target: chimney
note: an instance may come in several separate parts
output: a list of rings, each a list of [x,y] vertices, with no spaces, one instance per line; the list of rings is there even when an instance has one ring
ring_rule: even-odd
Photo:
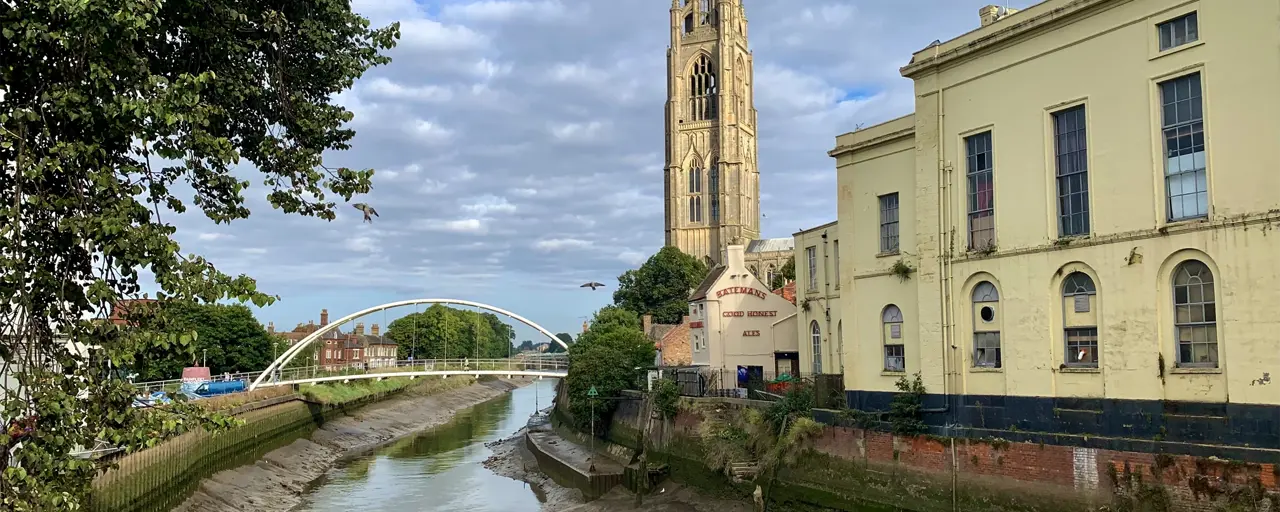
[[[643,333],[647,336],[650,332],[651,328],[653,324],[653,316],[650,314],[646,314],[642,316],[642,327]]]
[[[322,309],[320,317],[320,322],[322,327],[329,325],[329,317],[327,309]]]
[[[979,14],[981,22],[981,26],[985,27],[1002,19],[1018,11],[1016,9],[994,5],[988,5],[979,9]]]
[[[582,328],[582,332],[584,333],[587,332],[588,328],[588,324],[587,321],[584,320]]]
[[[380,330],[379,325],[375,323],[375,324],[372,325],[371,332],[372,336],[376,337],[379,336]]]
[[[272,334],[275,333],[275,329],[274,324],[273,322],[269,322],[267,328],[267,332]]]
[[[689,324],[690,322],[690,316],[688,315],[683,315],[681,322],[683,324]]]
[[[745,246],[741,245],[730,245],[726,247],[726,257],[725,261],[726,265],[730,271],[741,270],[745,269]]]
[[[361,321],[356,324],[355,330],[355,334],[359,335],[363,335],[364,333],[364,325]]]

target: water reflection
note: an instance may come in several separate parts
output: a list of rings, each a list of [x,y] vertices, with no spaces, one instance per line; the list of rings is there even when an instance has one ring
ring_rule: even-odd
[[[542,407],[549,405],[554,395],[554,380],[543,380],[460,413],[449,423],[427,432],[398,441],[369,455],[354,459],[329,472],[323,482],[304,497],[306,501],[296,510],[316,512],[387,511],[452,511],[462,509],[470,511],[518,512],[539,510],[540,498],[527,484],[495,475],[481,465],[492,452],[483,444],[508,436],[524,426],[535,407],[535,392]]]

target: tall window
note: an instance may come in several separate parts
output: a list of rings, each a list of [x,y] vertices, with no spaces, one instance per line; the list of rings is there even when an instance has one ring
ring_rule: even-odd
[[[816,246],[811,246],[806,249],[806,255],[808,267],[808,292],[812,292],[817,290],[817,269]]]
[[[702,188],[702,170],[698,167],[693,167],[689,172],[688,193],[693,194],[699,194],[688,197],[689,221],[694,223],[701,222],[703,217],[701,196]]]
[[[840,371],[843,375],[845,369],[843,353],[843,337],[842,320],[837,323],[837,330],[838,350],[837,354]]]
[[[974,308],[973,366],[978,367],[1000,368],[1002,364],[1001,355],[1000,319],[999,310],[999,293],[995,286],[989,282],[983,281],[974,288],[972,301]]]
[[[1097,314],[1095,305],[1096,288],[1092,279],[1086,273],[1074,272],[1067,276],[1063,283],[1064,339],[1065,364],[1070,367],[1098,367],[1098,339]]]
[[[1198,40],[1198,17],[1195,11],[1177,18],[1158,24],[1157,29],[1159,36],[1159,50],[1163,51]]]
[[[880,217],[880,253],[895,253],[899,251],[899,198],[898,193],[891,193],[879,197]]]
[[[1056,148],[1055,152],[1059,218],[1059,235],[1062,237],[1089,234],[1086,123],[1086,108],[1082,105],[1053,114]]]
[[[702,207],[701,196],[691,196],[688,198],[689,208],[689,221],[695,223],[702,221]]]
[[[689,80],[690,86],[689,112],[693,121],[715,119],[717,114],[716,107],[718,92],[716,72],[711,60],[707,55],[701,55],[693,65],[692,72]]]
[[[822,361],[821,338],[820,326],[816,320],[811,322],[811,337],[813,360],[813,374],[822,374]]]
[[[710,206],[710,214],[711,222],[719,222],[720,218],[719,185],[719,178],[718,167],[713,163],[709,170],[708,174]]]
[[[776,273],[776,269],[773,264],[769,264],[766,271],[767,279],[767,284],[771,287],[773,287],[774,278]]]
[[[1214,285],[1212,273],[1204,263],[1194,260],[1189,260],[1179,265],[1174,272],[1173,280],[1174,298],[1175,334],[1178,345],[1178,366],[1201,367],[1217,367],[1219,360],[1216,324],[1217,317]]]
[[[968,216],[969,246],[970,250],[981,250],[993,247],[995,243],[992,133],[988,131],[965,138],[968,187]]]
[[[1208,209],[1205,141],[1203,130],[1203,111],[1200,74],[1198,72],[1160,83],[1163,134],[1166,159],[1165,166],[1168,205],[1167,212],[1169,221],[1207,217]]]
[[[899,308],[892,304],[885,307],[882,313],[882,323],[884,354],[884,370],[894,372],[905,372],[905,346],[903,342],[903,317]]]
[[[695,193],[699,193],[702,191],[701,182],[701,168],[695,167],[690,170],[688,177],[688,192],[692,194]]]
[[[834,277],[835,285],[838,289],[840,281],[840,261],[839,240],[833,241],[834,258]]]

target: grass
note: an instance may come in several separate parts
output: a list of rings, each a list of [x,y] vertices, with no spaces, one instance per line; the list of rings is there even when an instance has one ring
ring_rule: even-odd
[[[475,379],[460,376],[445,379],[435,378],[423,378],[412,380],[405,378],[392,378],[381,380],[359,380],[348,383],[329,383],[312,386],[303,386],[301,393],[307,400],[328,405],[339,405],[353,402],[370,396],[404,390],[407,393],[419,396],[425,396],[473,384]]]
[[[215,411],[221,411],[231,409],[245,404],[293,394],[289,386],[271,386],[252,391],[219,396],[199,400],[195,402],[206,410]]]

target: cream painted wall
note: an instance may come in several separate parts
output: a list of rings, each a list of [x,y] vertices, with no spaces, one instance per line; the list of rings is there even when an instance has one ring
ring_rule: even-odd
[[[795,307],[790,301],[770,292],[764,284],[747,270],[743,258],[743,246],[734,245],[727,248],[726,270],[708,292],[706,299],[691,302],[691,338],[707,341],[693,349],[693,363],[714,368],[736,369],[738,365],[761,366],[767,371],[773,371],[776,351],[797,351],[794,336],[775,338],[773,325],[795,311]]]
[[[816,321],[818,327],[822,366],[821,373],[836,374],[843,372],[844,356],[849,338],[843,336],[845,327],[842,323],[840,299],[841,286],[838,269],[840,258],[839,227],[833,222],[793,234],[795,246],[796,288],[796,334],[800,349],[800,371],[804,373],[815,373],[814,358],[813,326]],[[811,246],[815,249],[816,287],[811,287],[808,251]]]
[[[878,350],[875,321],[885,302],[898,301],[918,347],[914,358],[908,345],[907,370],[921,369],[930,392],[1040,396],[1080,396],[1280,404],[1280,386],[1256,384],[1280,368],[1280,347],[1272,334],[1280,331],[1280,263],[1280,239],[1268,232],[1280,223],[1280,173],[1274,169],[1276,141],[1280,141],[1280,59],[1273,58],[1280,43],[1280,3],[1158,0],[1118,2],[1049,0],[918,55],[902,72],[916,83],[916,115],[838,137],[839,222],[851,247],[863,247],[879,232],[868,218],[874,195],[887,186],[913,191],[914,206],[902,210],[913,212],[914,238],[910,243],[903,228],[904,258],[918,269],[905,284],[882,272],[890,262],[864,247],[844,258],[855,267],[846,273],[845,318],[857,325],[856,370],[845,378],[850,389],[891,390],[866,357]],[[1199,71],[1203,90],[1210,212],[1208,220],[1166,222],[1158,82]],[[1219,368],[1178,368],[1174,335],[1171,278],[1179,262],[1201,260],[1213,273],[1217,303]],[[1085,237],[1058,239],[1051,113],[1077,104],[1086,106],[1091,233]],[[992,130],[996,248],[989,254],[966,251],[964,136]],[[1098,369],[1064,369],[1062,279],[1076,270],[1094,279],[1100,355]],[[972,290],[985,279],[1000,289],[997,324],[1001,332],[1002,369],[974,368]],[[1198,13],[1199,41],[1161,53],[1156,46],[1155,24],[1194,10]]]

